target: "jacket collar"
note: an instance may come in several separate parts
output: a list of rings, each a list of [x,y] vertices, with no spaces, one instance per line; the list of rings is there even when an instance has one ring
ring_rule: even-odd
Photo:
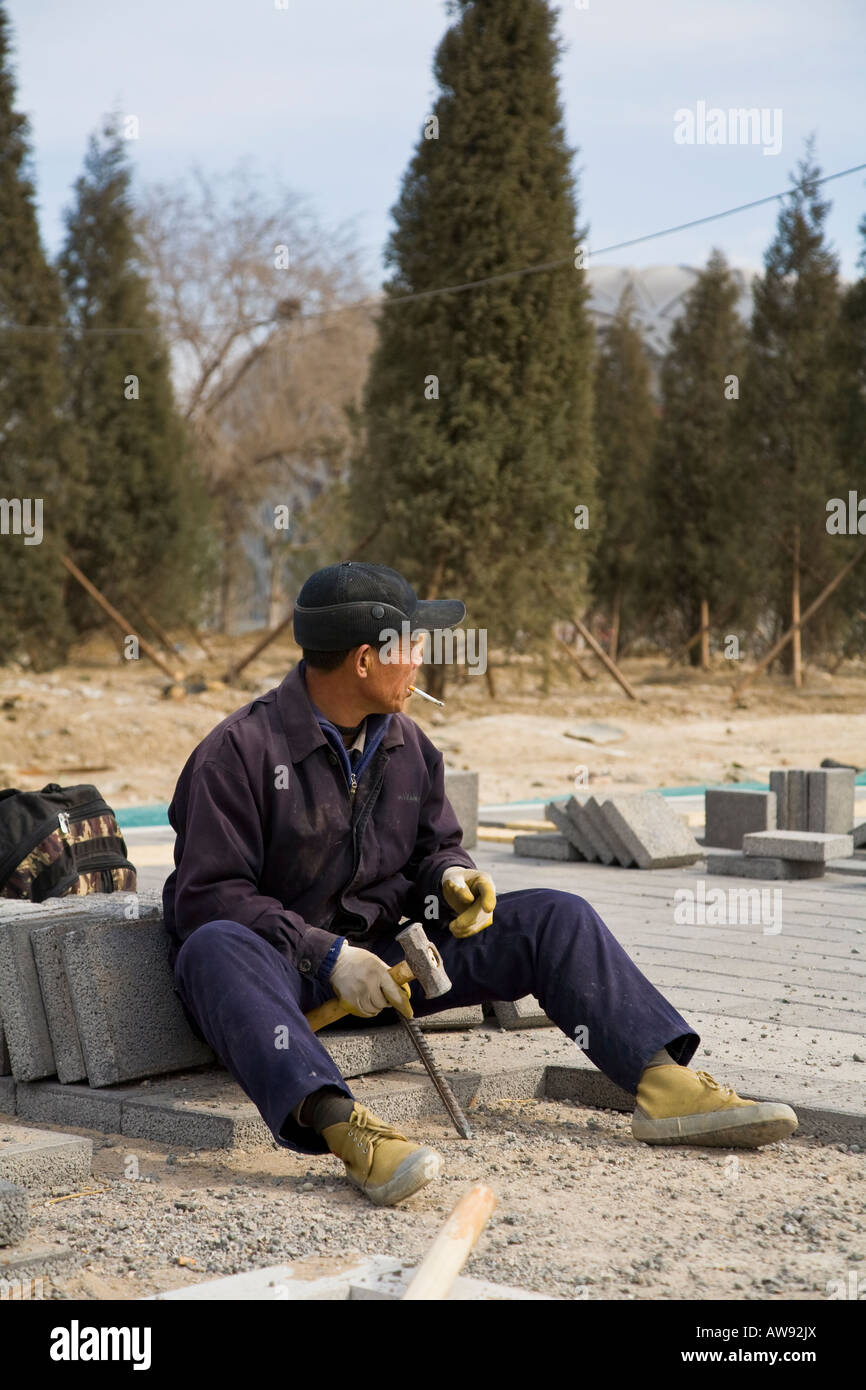
[[[289,744],[292,763],[299,763],[316,748],[321,746],[330,747],[328,740],[317,718],[315,709],[309,696],[303,674],[304,663],[302,659],[297,665],[290,670],[276,690],[276,704]],[[402,746],[404,742],[403,733],[399,719],[391,717],[381,744],[384,748]]]

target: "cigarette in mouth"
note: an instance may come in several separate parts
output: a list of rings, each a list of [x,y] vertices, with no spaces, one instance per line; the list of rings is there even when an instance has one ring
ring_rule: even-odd
[[[408,690],[410,694],[417,694],[426,700],[431,702],[441,707],[444,707],[444,702],[430,695],[424,691],[414,686],[409,686]]]

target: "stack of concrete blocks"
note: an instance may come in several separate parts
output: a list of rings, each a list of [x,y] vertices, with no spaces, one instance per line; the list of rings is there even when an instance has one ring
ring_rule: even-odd
[[[29,1231],[29,1193],[68,1188],[76,1189],[90,1181],[92,1170],[92,1140],[73,1135],[51,1132],[0,1122],[0,1247],[19,1244]]]
[[[773,880],[786,880],[822,877],[830,860],[849,858],[853,853],[853,829],[855,773],[850,769],[788,770],[771,772],[769,793],[739,789],[709,789],[706,796],[707,873]]]
[[[579,799],[573,796],[564,804],[551,801],[546,808],[546,815],[558,828],[555,834],[528,834],[514,837],[514,852],[520,856],[567,859],[644,869],[665,868],[691,864],[702,857],[702,850],[684,822],[659,792],[646,792],[634,794],[618,794],[600,799],[590,796]]]

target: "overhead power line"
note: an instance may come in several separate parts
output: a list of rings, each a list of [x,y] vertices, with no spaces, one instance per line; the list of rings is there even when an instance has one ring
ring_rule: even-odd
[[[292,321],[303,324],[345,312],[396,306],[405,303],[468,291],[480,287],[533,275],[573,265],[573,255],[540,264],[523,267],[452,285],[398,295],[369,297],[333,308],[299,315]],[[679,232],[717,221],[791,196],[804,188],[802,183],[793,185],[787,189],[725,210],[603,247],[587,249],[586,255],[590,259],[675,234]],[[78,336],[146,335],[162,329],[112,327],[83,329]],[[47,326],[9,324],[0,326],[0,333],[62,333],[68,331],[67,325]],[[265,319],[252,321],[248,324],[215,324],[202,326],[203,332],[242,328],[246,331],[280,322],[280,314]],[[866,170],[866,162],[810,181],[808,187],[813,188]]]

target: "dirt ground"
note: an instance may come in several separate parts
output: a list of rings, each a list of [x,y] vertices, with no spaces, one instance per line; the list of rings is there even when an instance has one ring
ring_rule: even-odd
[[[866,767],[866,663],[844,665],[835,676],[810,669],[799,692],[782,677],[761,677],[733,704],[731,664],[718,657],[710,674],[666,666],[661,659],[626,660],[623,669],[640,697],[632,702],[590,656],[585,662],[596,678],[584,683],[565,659],[545,692],[540,670],[528,664],[495,669],[496,699],[491,698],[485,678],[467,674],[447,687],[442,711],[416,698],[406,708],[443,751],[449,766],[479,770],[482,804],[540,798],[569,792],[578,776],[597,786],[616,784],[620,789],[766,779],[772,766],[817,766],[825,755]],[[43,674],[0,665],[0,785],[34,790],[50,780],[95,782],[113,805],[126,807],[170,800],[180,768],[198,741],[227,714],[279,682],[300,653],[288,642],[274,644],[245,670],[240,680],[221,689],[217,682],[231,660],[253,645],[254,637],[232,640],[208,639],[215,656],[209,662],[189,641],[185,671],[208,678],[217,687],[179,700],[165,697],[170,680],[146,660],[127,662],[108,638],[94,639],[77,650],[73,664]],[[612,722],[624,732],[616,744],[598,746],[568,738],[565,732],[579,720]]]
[[[862,1153],[802,1137],[754,1151],[648,1147],[632,1139],[627,1116],[561,1102],[527,1100],[480,1106],[472,1112],[473,1140],[466,1142],[432,1118],[414,1123],[411,1137],[435,1145],[446,1159],[442,1177],[396,1209],[377,1209],[344,1180],[339,1160],[279,1151],[194,1153],[112,1136],[95,1140],[93,1196],[33,1199],[31,1240],[71,1247],[84,1258],[79,1270],[43,1279],[42,1297],[57,1299],[133,1298],[253,1268],[303,1259],[315,1271],[317,1260],[357,1252],[388,1255],[417,1265],[452,1206],[478,1180],[495,1190],[499,1205],[463,1273],[569,1300],[627,1299],[822,1300],[866,1292],[866,1228]]]

